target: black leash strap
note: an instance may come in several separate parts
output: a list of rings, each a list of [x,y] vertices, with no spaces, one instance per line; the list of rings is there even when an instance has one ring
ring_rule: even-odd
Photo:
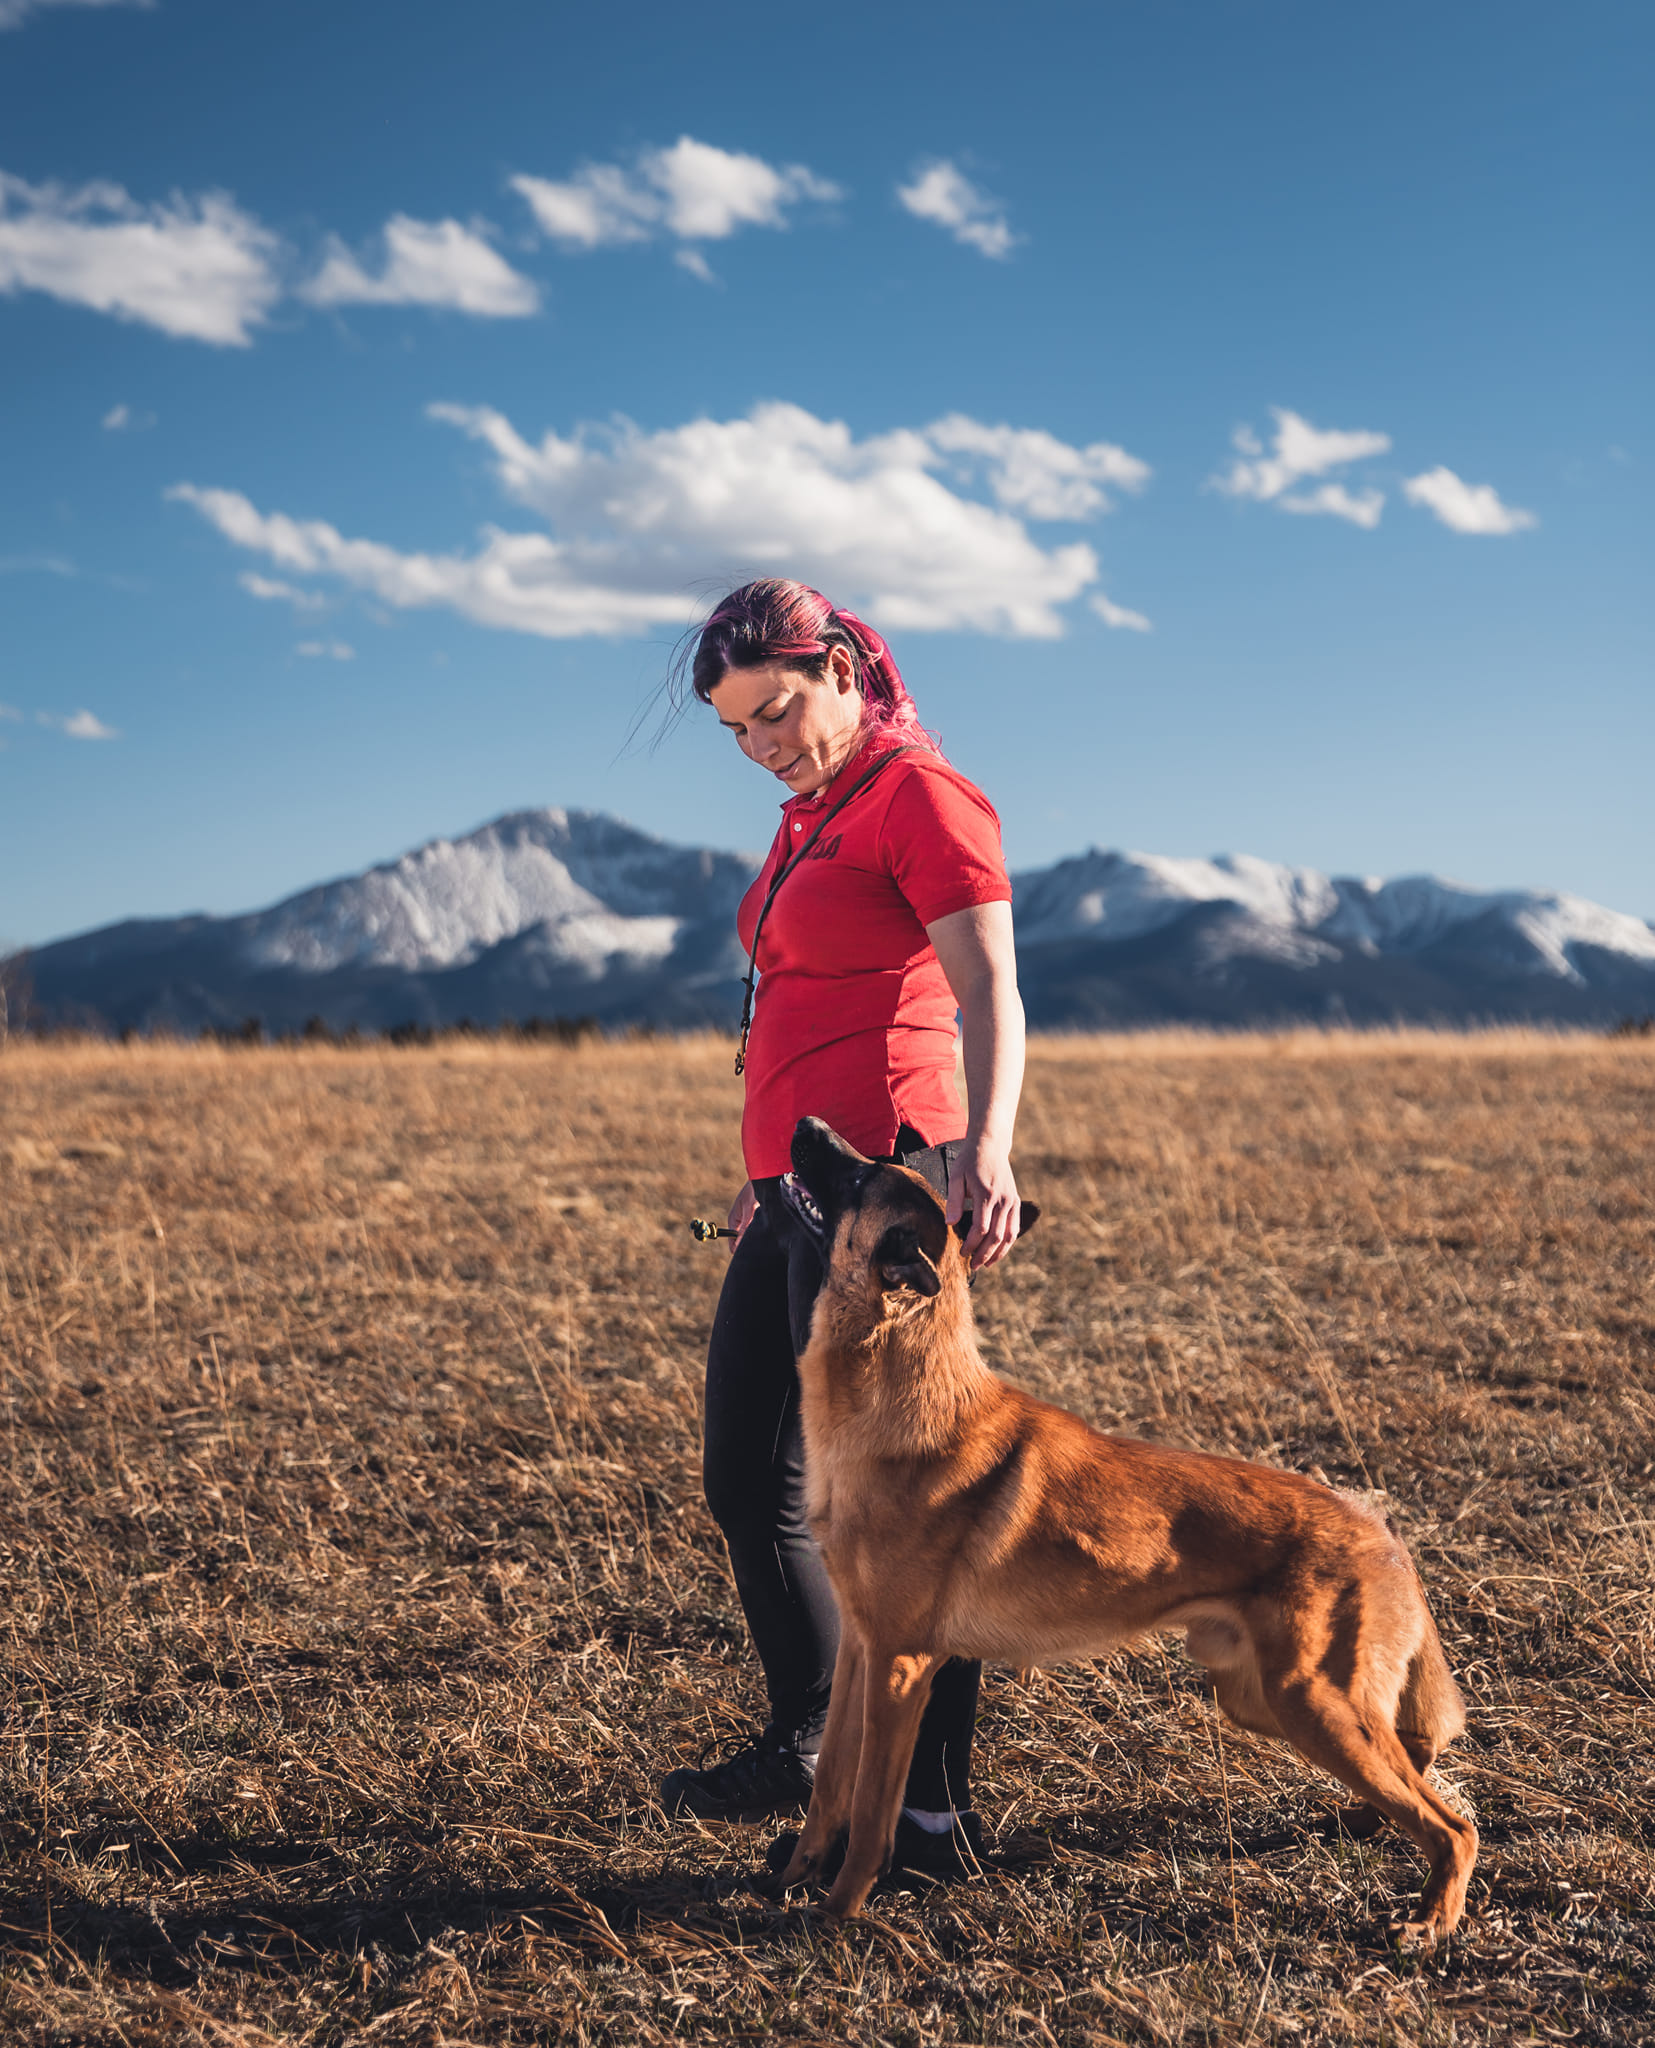
[[[829,823],[892,762],[903,754],[926,750],[916,744],[905,744],[882,754],[823,816],[803,844],[779,866],[772,879],[755,925],[747,970],[734,1071],[738,1077],[744,1073],[746,1049],[752,1020],[757,974],[757,952],[763,927],[782,881],[805,859]]]

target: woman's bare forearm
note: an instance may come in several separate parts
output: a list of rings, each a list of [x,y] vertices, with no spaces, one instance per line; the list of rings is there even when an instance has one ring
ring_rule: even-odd
[[[967,1145],[983,1145],[1010,1154],[1024,1074],[1025,1050],[1024,1012],[1014,978],[994,974],[956,993],[961,1013],[962,1053],[967,1091]]]
[[[1008,904],[978,905],[938,921],[927,929],[961,1012],[963,1054],[968,1096],[968,1142],[983,1140],[1009,1152],[1024,1074],[1025,1044],[1024,1013],[1016,981],[1015,952]]]
[[[1025,1048],[1024,1013],[1017,987],[1010,907],[1004,903],[977,906],[937,921],[927,929],[960,1009],[969,1122],[956,1181],[951,1181],[948,1204],[951,1221],[969,1205],[974,1219],[967,1241],[975,1265],[991,1263],[1006,1251],[1017,1235],[1018,1197],[1009,1159],[1024,1072]]]

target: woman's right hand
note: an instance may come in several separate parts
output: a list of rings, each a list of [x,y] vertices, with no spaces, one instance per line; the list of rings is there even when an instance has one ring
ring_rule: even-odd
[[[751,1181],[746,1181],[731,1206],[727,1218],[727,1225],[735,1234],[734,1238],[727,1240],[728,1249],[732,1254],[740,1238],[757,1213],[757,1201]]]

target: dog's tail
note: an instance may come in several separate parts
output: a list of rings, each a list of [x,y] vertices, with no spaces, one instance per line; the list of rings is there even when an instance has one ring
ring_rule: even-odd
[[[1463,1701],[1448,1666],[1435,1623],[1427,1610],[1425,1617],[1425,1633],[1409,1665],[1397,1709],[1396,1731],[1419,1769],[1424,1770],[1437,1755],[1463,1732],[1466,1723]]]

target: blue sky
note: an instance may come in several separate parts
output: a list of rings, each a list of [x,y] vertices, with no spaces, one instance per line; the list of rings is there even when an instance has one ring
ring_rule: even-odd
[[[1651,689],[1651,14],[1640,4],[1117,4],[551,7],[486,0],[0,0],[0,941],[33,942],[127,915],[246,908],[527,804],[599,807],[681,841],[762,847],[775,793],[703,716],[647,751],[624,747],[688,609],[749,572],[798,572],[884,624],[926,719],[999,805],[1014,868],[1097,844],[1185,854],[1238,850],[1348,873],[1441,872],[1483,885],[1556,886],[1655,916],[1655,695]]]

